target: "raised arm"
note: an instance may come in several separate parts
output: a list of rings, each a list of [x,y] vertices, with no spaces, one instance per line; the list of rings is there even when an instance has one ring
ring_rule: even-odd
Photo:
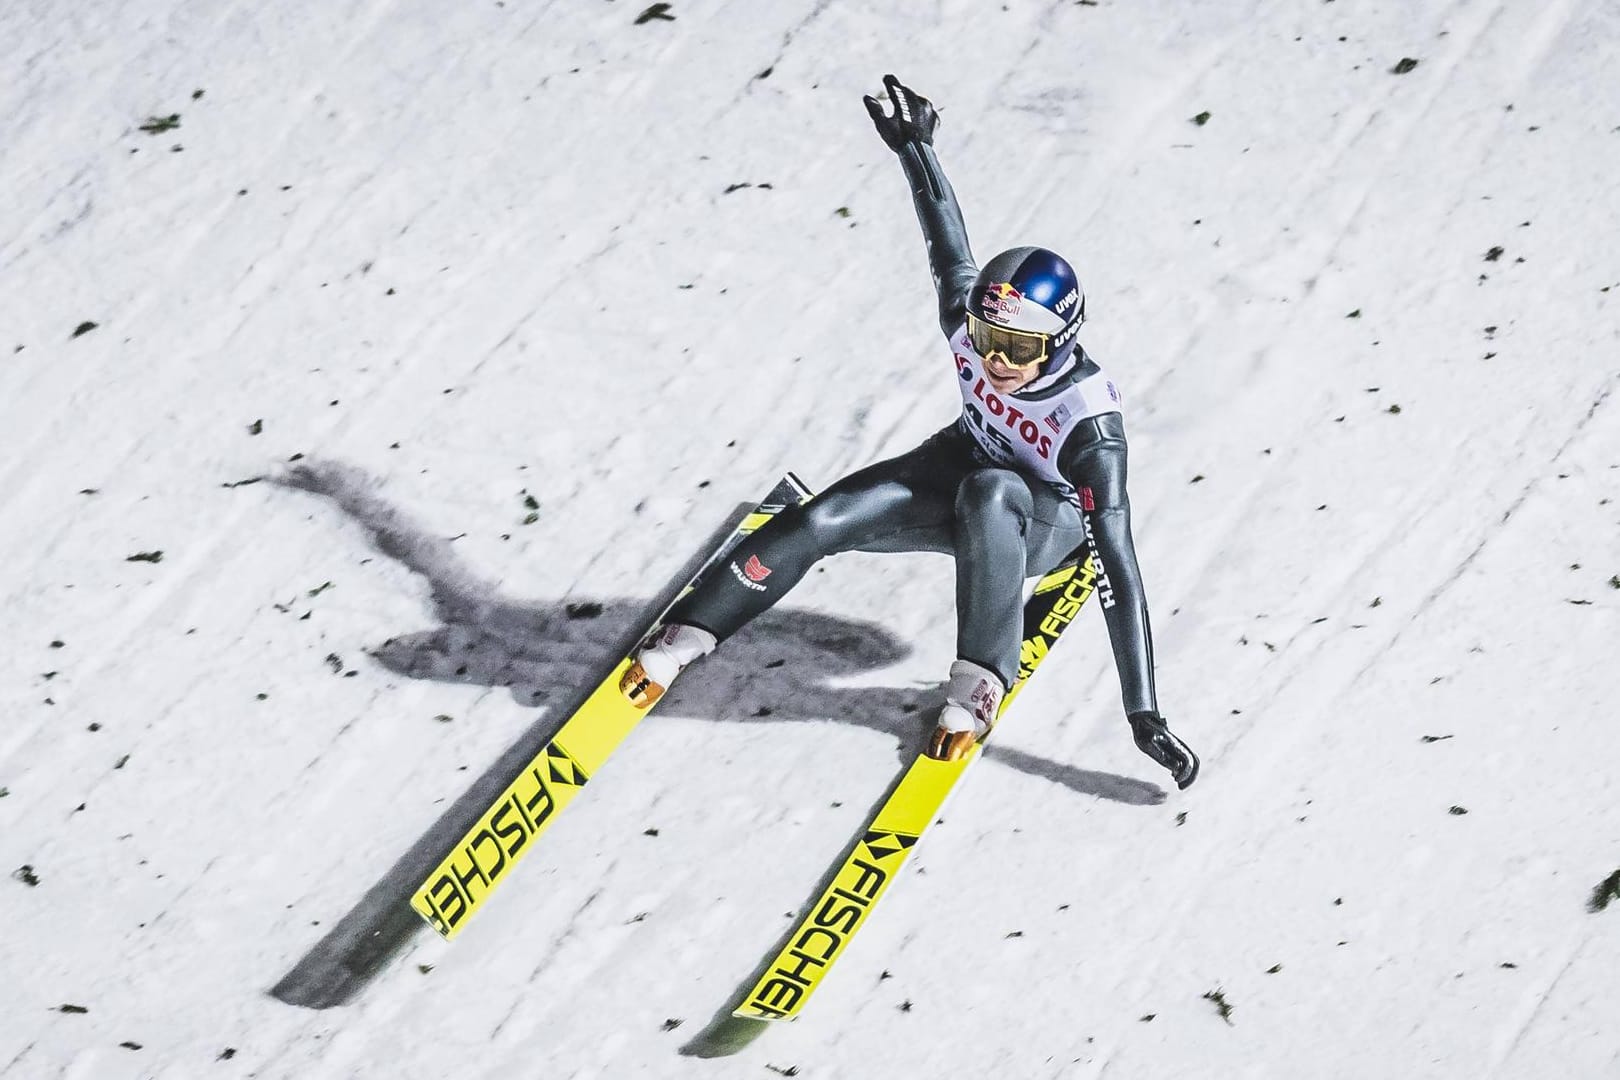
[[[888,116],[879,100],[869,95],[863,99],[882,139],[897,154],[912,191],[915,208],[922,228],[939,305],[941,331],[948,336],[959,330],[965,316],[966,296],[977,272],[967,238],[965,223],[956,198],[943,172],[931,143],[939,117],[931,102],[901,84],[892,74],[884,77],[888,98],[894,105],[894,116]]]

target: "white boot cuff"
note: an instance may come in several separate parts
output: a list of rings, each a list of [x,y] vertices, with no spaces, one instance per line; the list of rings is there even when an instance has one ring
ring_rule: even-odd
[[[717,645],[715,637],[707,631],[697,627],[680,624],[670,624],[661,630],[649,645],[639,653],[638,658],[649,679],[660,686],[668,687],[684,667],[712,651]]]
[[[956,706],[971,715],[975,722],[975,729],[981,733],[988,730],[995,722],[1004,692],[1003,684],[997,674],[969,660],[959,659],[952,663],[946,691],[947,706]]]

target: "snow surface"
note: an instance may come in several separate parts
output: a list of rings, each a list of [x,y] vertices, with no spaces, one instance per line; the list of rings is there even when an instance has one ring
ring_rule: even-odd
[[[1620,256],[1615,252],[1620,8],[1612,0],[1208,3],[677,4],[639,25],[640,3],[12,3],[0,10],[0,433],[0,592],[6,613],[0,657],[0,1074],[9,1077],[720,1077],[1620,1077],[1620,906],[1588,911],[1594,889],[1620,866],[1615,655],[1620,636]],[[691,1057],[918,746],[953,645],[950,564],[939,555],[835,558],[767,619],[714,657],[635,736],[453,944],[422,931],[349,1006],[315,1012],[266,994],[562,688],[571,693],[712,528],[791,468],[816,485],[912,444],[953,417],[956,397],[906,185],[859,103],[890,69],[941,104],[939,148],[981,256],[1024,242],[1070,253],[1091,295],[1083,340],[1126,390],[1138,544],[1154,613],[1160,700],[1205,767],[1184,794],[1130,744],[1100,616],[1086,615],[803,1016],[723,1058]]]

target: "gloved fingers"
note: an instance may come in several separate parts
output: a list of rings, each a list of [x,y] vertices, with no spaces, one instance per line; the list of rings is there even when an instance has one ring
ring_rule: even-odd
[[[876,123],[883,124],[889,122],[889,118],[886,114],[880,102],[874,97],[867,95],[862,98],[869,114]]]
[[[895,105],[895,113],[898,120],[908,123],[912,120],[916,110],[917,98],[915,94],[897,81],[893,75],[885,76],[885,84],[888,89],[888,95]]]

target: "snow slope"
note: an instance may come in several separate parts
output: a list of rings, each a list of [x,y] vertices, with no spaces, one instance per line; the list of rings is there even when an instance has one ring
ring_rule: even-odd
[[[1620,909],[1587,910],[1594,888],[1620,866],[1614,645],[1620,640],[1620,258],[1615,254],[1620,8],[1609,2],[863,4],[676,4],[662,20],[620,3],[49,4],[25,0],[0,9],[0,163],[9,211],[0,221],[0,634],[0,1074],[9,1077],[764,1077],[1311,1077],[1620,1077]],[[841,556],[684,683],[452,945],[421,932],[351,1006],[305,1011],[266,994],[563,687],[574,688],[713,527],[791,468],[815,485],[912,444],[953,417],[955,395],[906,186],[859,104],[890,69],[942,105],[939,147],[980,255],[1031,241],[1071,254],[1091,295],[1084,342],[1126,390],[1138,545],[1154,611],[1161,703],[1206,765],[1184,794],[1130,744],[1100,617],[1089,615],[1064,644],[803,1018],[722,1059],[690,1056],[917,747],[953,645],[950,564],[940,556]]]

